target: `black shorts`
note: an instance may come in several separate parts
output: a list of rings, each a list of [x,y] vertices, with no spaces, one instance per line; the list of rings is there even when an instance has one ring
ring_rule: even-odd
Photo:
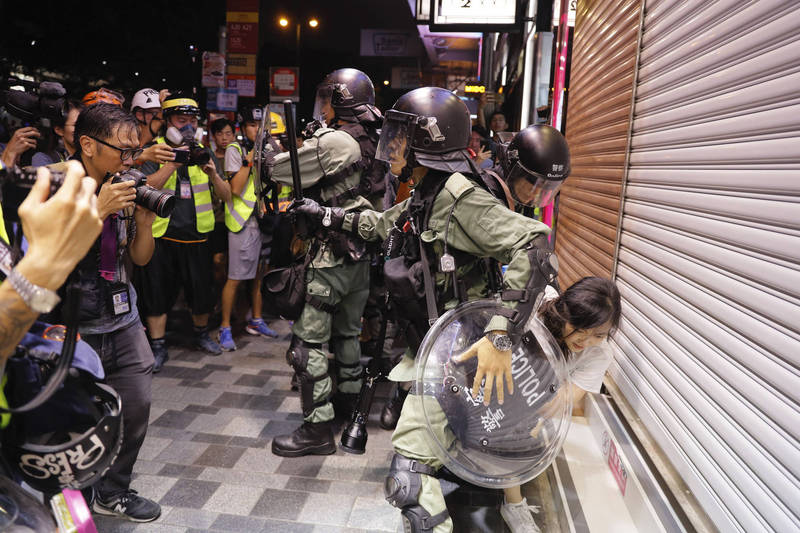
[[[209,242],[193,243],[183,243],[157,238],[153,255],[149,263],[140,270],[141,279],[139,280],[141,309],[145,316],[158,316],[169,312],[173,306],[181,287],[193,315],[199,315],[211,313],[214,303],[214,293],[212,289],[212,257]]]

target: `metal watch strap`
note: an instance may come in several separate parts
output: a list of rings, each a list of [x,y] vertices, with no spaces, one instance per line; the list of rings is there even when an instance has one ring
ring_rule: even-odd
[[[46,313],[51,311],[53,307],[58,304],[60,298],[54,291],[35,285],[26,278],[14,268],[9,274],[7,280],[12,286],[18,294],[32,310],[41,313]],[[44,294],[50,301],[47,308],[38,306],[33,300],[38,290],[39,294]]]

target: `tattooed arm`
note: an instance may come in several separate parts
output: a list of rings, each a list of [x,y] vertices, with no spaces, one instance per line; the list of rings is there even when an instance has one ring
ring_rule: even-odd
[[[94,193],[96,186],[94,179],[82,177],[86,174],[78,162],[70,162],[63,184],[49,200],[50,176],[46,168],[40,166],[36,183],[18,210],[24,233],[29,243],[28,252],[14,269],[32,284],[51,290],[56,290],[62,285],[75,266],[85,255],[101,232],[102,224],[97,209],[97,199]],[[4,361],[12,354],[17,343],[37,317],[36,313],[29,308],[8,282],[0,285],[0,360]]]

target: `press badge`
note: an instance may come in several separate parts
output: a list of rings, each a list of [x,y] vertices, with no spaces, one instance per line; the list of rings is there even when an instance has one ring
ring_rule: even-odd
[[[191,190],[190,183],[188,182],[181,181],[180,184],[180,198],[183,199],[190,199],[191,197]]]
[[[120,316],[131,312],[130,296],[127,284],[123,283],[113,283],[110,288],[111,306],[114,316]]]

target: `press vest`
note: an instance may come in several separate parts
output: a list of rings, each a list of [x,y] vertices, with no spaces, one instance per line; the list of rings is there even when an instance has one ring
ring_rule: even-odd
[[[229,231],[236,233],[240,231],[252,213],[256,202],[256,197],[254,183],[254,168],[250,166],[250,171],[248,176],[246,185],[242,195],[231,194],[231,199],[225,202],[225,224]],[[240,156],[244,156],[241,146],[238,143],[234,142],[227,147],[233,147],[239,152]]]
[[[214,227],[214,218],[211,193],[208,176],[203,172],[199,166],[194,165],[187,168],[195,205],[197,231],[202,234],[212,231]],[[169,225],[170,217],[157,217],[153,223],[153,234],[154,238],[162,237],[166,232]],[[171,194],[175,194],[177,178],[177,170],[170,175],[161,190]],[[165,143],[164,137],[157,137],[155,143]]]

